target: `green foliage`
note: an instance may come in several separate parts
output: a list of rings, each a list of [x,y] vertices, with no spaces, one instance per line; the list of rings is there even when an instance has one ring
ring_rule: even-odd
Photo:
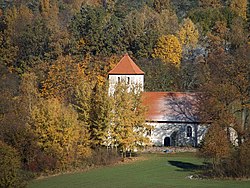
[[[146,5],[130,10],[121,20],[121,15],[117,14],[116,9],[114,12],[110,12],[100,7],[98,8],[87,6],[82,6],[80,13],[75,15],[71,23],[71,30],[74,37],[72,52],[78,54],[77,55],[90,53],[92,55],[103,55],[105,56],[116,53],[117,54],[124,53],[124,51],[131,51],[137,55],[149,56],[148,50],[151,51],[158,35],[177,32],[175,31],[178,26],[178,20],[176,14],[169,8],[158,13]],[[119,1],[117,6],[119,7]]]
[[[221,1],[222,0],[199,0],[199,5],[204,8],[208,8],[209,7],[213,8],[217,8],[222,6]]]
[[[17,49],[16,47],[11,45],[10,38],[9,36],[2,34],[4,33],[0,31],[0,62],[1,62],[8,66],[13,66],[14,63],[13,63],[17,55]]]
[[[8,188],[13,187],[25,187],[26,183],[23,179],[21,169],[21,159],[17,151],[13,148],[9,146],[0,140],[0,159],[1,157],[0,166],[0,187],[4,187]]]
[[[152,30],[148,30],[148,32],[143,32],[145,33],[138,37],[137,38],[137,39],[133,41],[131,46],[131,50],[135,56],[136,57],[147,58],[151,57],[152,52],[153,54],[153,49],[155,45],[158,38],[158,33]]]
[[[198,6],[198,0],[172,0],[171,3],[176,12],[176,15],[177,13],[179,19],[182,18],[188,17],[187,16],[188,12],[189,12],[194,9],[196,9]]]
[[[213,27],[217,21],[222,21],[228,24],[226,25],[229,26],[232,24],[232,20],[235,15],[228,7],[224,7],[222,8],[210,8],[204,9],[198,8],[190,11],[188,15],[191,20],[196,24],[199,24],[202,30],[202,34],[204,35],[208,33],[207,32],[211,31]]]
[[[179,78],[180,72],[173,64],[167,64],[159,60],[155,59],[138,59],[137,63],[141,69],[145,72],[145,76],[144,89],[147,91],[178,91],[180,88],[180,83],[178,82]]]
[[[107,56],[120,50],[119,47],[119,38],[118,34],[120,31],[121,25],[116,16],[109,13],[105,11],[102,7],[96,8],[88,6],[82,6],[80,12],[75,15],[72,20],[70,28],[73,35],[75,39],[74,44],[76,47],[73,48],[73,52],[77,54],[78,53],[85,54],[89,53],[92,55],[103,55]],[[80,40],[84,40],[85,44],[81,46],[77,46]]]
[[[51,32],[48,28],[43,20],[36,20],[32,25],[28,25],[25,29],[24,31],[21,35],[19,39],[18,46],[19,49],[17,66],[23,71],[33,67],[37,64],[44,60],[49,58],[48,56],[52,54],[53,49],[49,49],[49,47]]]
[[[159,14],[162,10],[167,9],[170,7],[170,0],[154,0],[153,3],[153,7]]]

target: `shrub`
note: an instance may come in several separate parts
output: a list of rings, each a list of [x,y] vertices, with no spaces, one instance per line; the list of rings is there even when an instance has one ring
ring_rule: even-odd
[[[243,143],[240,147],[239,152],[239,165],[242,175],[242,176],[246,177],[250,177],[250,148],[249,150],[250,146],[250,140],[248,140],[244,142]]]
[[[25,182],[24,177],[21,172],[21,164],[20,157],[16,150],[10,146],[1,141],[0,142],[0,187],[25,187],[26,183]]]
[[[92,156],[89,158],[88,163],[91,165],[96,165],[98,166],[103,165],[108,165],[117,163],[121,158],[120,157],[116,151],[108,150],[106,149],[108,148],[101,147],[96,147],[92,153]]]
[[[206,166],[208,167],[206,170],[206,175],[214,177],[218,177],[243,178],[249,178],[250,176],[250,149],[249,151],[250,145],[250,140],[248,140],[244,142],[243,141],[242,145],[231,150],[230,154],[216,163],[216,165]]]

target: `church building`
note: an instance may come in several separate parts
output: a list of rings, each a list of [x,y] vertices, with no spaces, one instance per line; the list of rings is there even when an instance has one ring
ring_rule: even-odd
[[[147,109],[146,118],[146,123],[153,128],[149,136],[151,141],[153,145],[158,146],[198,146],[203,138],[208,127],[200,122],[199,122],[197,110],[198,98],[196,93],[182,92],[145,92],[143,88],[144,84],[144,73],[134,62],[129,56],[128,54],[125,54],[118,64],[109,72],[109,93],[113,93],[115,89],[115,85],[120,82],[125,82],[130,87],[135,84],[140,85],[142,91],[143,103]]]

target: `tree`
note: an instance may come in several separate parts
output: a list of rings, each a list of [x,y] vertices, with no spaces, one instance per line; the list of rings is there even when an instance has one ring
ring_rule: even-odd
[[[37,143],[41,150],[43,152],[47,155],[53,157],[56,162],[52,168],[53,169],[42,169],[45,170],[51,170],[60,169],[64,170],[74,163],[82,162],[82,160],[90,155],[89,140],[88,130],[85,124],[83,124],[78,120],[78,116],[71,106],[66,106],[58,100],[54,98],[55,99],[42,100],[34,109],[32,113],[32,118],[31,129],[37,139]]]
[[[210,8],[206,9],[198,8],[190,11],[188,15],[189,17],[196,25],[199,24],[201,28],[201,34],[205,35],[212,30],[216,22],[220,21],[226,23],[228,28],[232,23],[232,19],[236,16],[235,15],[228,7],[223,7],[221,8],[212,9]]]
[[[196,54],[195,50],[193,51],[191,51],[190,55],[192,56],[187,59],[183,60],[182,61],[180,69],[179,88],[182,91],[195,91],[199,90],[200,86],[204,84],[205,76],[203,72],[204,64],[205,61],[203,56],[200,54]]]
[[[178,19],[174,11],[168,7],[168,9],[163,9],[160,13],[156,12],[149,7],[145,5],[139,10],[135,10],[130,12],[125,18],[123,25],[122,34],[122,39],[126,42],[127,48],[133,52],[135,56],[139,57],[143,57],[145,58],[150,57],[153,51],[153,48],[156,43],[159,36],[169,34],[174,34],[178,28]]]
[[[218,165],[222,162],[222,160],[230,156],[230,144],[228,140],[226,131],[224,128],[217,124],[213,124],[208,130],[208,131],[205,136],[204,141],[200,150],[201,154],[206,158],[212,158],[213,168],[214,170],[219,171]]]
[[[29,129],[29,121],[31,117],[30,111],[31,112],[37,101],[36,94],[37,94],[36,81],[34,74],[24,74],[21,79],[15,72],[10,72],[2,67],[1,68],[1,87],[3,91],[0,96],[0,122],[1,126],[0,127],[1,131],[0,135],[0,139],[10,146],[14,148],[19,153],[21,162],[22,168],[26,170],[32,170],[31,165],[34,161],[34,159],[37,154],[37,148],[36,141],[33,134]]]
[[[19,51],[18,44],[21,33],[25,30],[26,26],[32,22],[33,14],[26,6],[22,5],[18,8],[15,7],[7,9],[2,16],[0,38],[0,43],[1,47],[0,48],[0,58],[8,67],[12,67],[12,68],[16,66],[16,60]]]
[[[127,86],[121,83],[116,86],[115,92],[113,96],[114,104],[112,107],[113,118],[111,121],[111,127],[110,135],[111,139],[112,147],[119,147],[123,153],[127,151],[132,151],[133,149],[147,145],[149,142],[148,138],[146,138],[146,132],[151,129],[145,124],[145,107],[142,106],[140,88],[136,85],[129,93]]]
[[[152,55],[155,58],[160,58],[163,62],[168,63],[172,63],[176,65],[178,67],[180,63],[181,59],[182,49],[181,45],[178,39],[178,38],[173,35],[164,35],[159,38],[156,46]]]
[[[6,32],[0,32],[0,62],[1,62],[9,67],[13,67],[14,66],[14,62],[16,58],[18,49],[17,48],[16,46],[12,46],[11,40],[10,37],[4,34]]]
[[[89,133],[90,130],[89,127],[91,124],[90,113],[92,109],[91,108],[91,96],[93,88],[93,83],[84,81],[86,82],[80,82],[76,87],[73,94],[72,104],[74,108],[78,114],[78,118],[86,127]]]
[[[184,19],[180,30],[179,33],[180,42],[182,43],[183,47],[190,48],[195,48],[198,42],[199,36],[198,30],[195,26],[191,19],[187,18],[188,19]]]
[[[248,37],[247,34],[248,33],[246,29],[245,28],[245,23],[242,19],[238,17],[239,18],[234,18],[232,22],[231,30],[229,34],[229,41],[231,42],[231,46],[232,50],[234,50],[238,48],[243,45],[243,47],[246,43],[248,39],[246,38]]]
[[[92,140],[92,144],[96,146],[105,146],[108,148],[111,144],[109,139],[111,130],[111,122],[113,113],[112,112],[112,106],[113,102],[112,98],[108,94],[108,88],[106,84],[101,85],[100,83],[96,83],[96,84],[92,92],[91,98],[90,123],[90,139]]]
[[[0,158],[1,156],[0,168],[1,172],[0,173],[0,186],[3,187],[25,187],[26,185],[26,183],[22,175],[21,170],[21,161],[20,157],[15,149],[10,146],[9,146],[0,140]]]
[[[74,62],[74,60],[69,56],[65,56],[67,57],[60,57],[55,61],[53,63],[50,67],[48,71],[48,74],[46,80],[42,82],[42,95],[47,98],[53,98],[55,97],[62,100],[69,101],[73,94],[74,90],[77,86],[78,83],[84,80],[80,80],[83,79],[83,74],[79,68],[78,64]]]
[[[137,63],[142,70],[144,71],[145,75],[144,90],[147,91],[176,91],[180,90],[180,72],[178,68],[175,65],[171,64],[167,64],[158,59],[138,59]]]
[[[51,31],[47,28],[46,23],[42,20],[36,20],[33,24],[29,25],[25,28],[24,32],[21,33],[18,44],[19,51],[17,59],[17,65],[21,72],[24,71],[28,70],[29,68],[33,68],[34,66],[38,64],[42,61],[46,59],[47,55],[51,53],[52,51],[53,50],[48,48],[50,41]]]
[[[235,12],[236,12],[236,14],[246,20],[247,18],[247,7],[248,1],[246,0],[232,0],[230,4],[230,8]]]
[[[200,110],[202,112],[201,116],[206,121],[212,122],[212,125],[205,137],[204,145],[202,148],[202,152],[207,156],[214,159],[213,171],[215,176],[234,177],[234,178],[245,177],[249,177],[249,160],[247,160],[249,153],[246,148],[249,146],[249,127],[250,123],[249,118],[250,107],[249,102],[249,89],[250,85],[249,78],[250,65],[249,52],[249,44],[244,45],[239,47],[231,54],[222,50],[222,48],[218,48],[210,53],[206,63],[207,68],[206,81],[202,87],[203,95],[203,103]],[[228,151],[226,141],[232,141],[234,147]],[[236,132],[236,136],[231,136],[232,130]],[[219,147],[223,145],[223,149]]]
[[[156,12],[161,13],[162,10],[167,9],[170,7],[170,1],[168,0],[154,0],[153,3],[153,8],[154,8]]]
[[[208,7],[215,8],[221,7],[221,1],[219,0],[199,0],[199,3],[201,7],[208,8]]]
[[[80,54],[84,55],[88,54],[96,56],[97,55],[110,55],[120,49],[119,45],[123,46],[120,43],[119,34],[121,26],[118,20],[115,15],[109,14],[103,7],[98,7],[82,6],[80,12],[76,14],[73,18],[71,22],[71,31],[74,38],[73,45],[77,47],[80,41],[84,41],[84,45],[80,46],[77,50],[77,48],[73,47],[73,51],[76,55]]]

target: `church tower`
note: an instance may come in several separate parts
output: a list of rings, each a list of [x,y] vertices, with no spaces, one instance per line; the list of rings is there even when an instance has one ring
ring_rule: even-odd
[[[134,85],[139,85],[141,86],[143,92],[144,82],[144,73],[133,61],[129,56],[128,54],[125,54],[118,64],[109,72],[109,92],[110,94],[114,93],[116,83],[123,82],[127,84],[128,86],[128,88],[130,88]]]

